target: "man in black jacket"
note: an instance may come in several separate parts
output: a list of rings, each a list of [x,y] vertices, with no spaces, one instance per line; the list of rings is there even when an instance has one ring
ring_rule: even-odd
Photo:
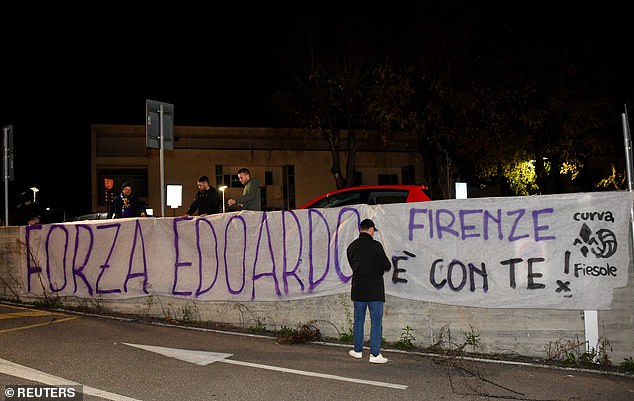
[[[370,341],[370,350],[369,363],[385,363],[389,360],[382,356],[380,352],[382,337],[382,322],[385,293],[383,276],[384,272],[390,270],[391,264],[380,242],[373,239],[374,232],[378,231],[372,219],[363,219],[360,224],[360,236],[347,247],[347,258],[353,273],[352,278],[351,298],[354,306],[354,321],[353,326],[354,350],[350,350],[349,354],[355,358],[362,358],[362,353],[364,337],[364,323],[367,309],[369,309],[371,322]]]
[[[35,203],[33,193],[30,191],[27,191],[20,193],[19,198],[20,202],[17,207],[17,215],[18,225],[32,225],[40,223],[41,213],[37,204]]]
[[[198,190],[196,193],[195,198],[185,215],[186,216],[191,216],[198,211],[198,215],[201,216],[218,213],[221,208],[220,196],[215,188],[211,187],[207,176],[202,176],[198,179],[197,186]]]
[[[118,196],[113,199],[113,218],[142,217],[146,217],[144,202],[133,193],[132,185],[127,182],[122,185],[121,192]]]

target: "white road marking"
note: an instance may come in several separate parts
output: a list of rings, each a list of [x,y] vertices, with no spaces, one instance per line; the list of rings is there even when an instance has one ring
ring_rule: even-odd
[[[409,386],[404,385],[346,377],[328,374],[286,368],[227,359],[234,354],[230,354],[202,351],[196,351],[145,345],[126,343],[123,344],[153,352],[184,361],[204,366],[214,362],[220,362],[263,369],[306,376],[323,378],[370,385],[399,389],[405,389]]]
[[[183,361],[197,364],[203,366],[218,361],[220,361],[233,355],[232,354],[198,351],[155,346],[134,344],[128,343],[123,343],[123,344],[153,352],[169,357],[175,358]]]
[[[115,401],[142,401],[137,399],[109,392],[72,381],[27,367],[0,358],[0,373],[53,386],[66,385],[83,385],[83,394],[94,396],[105,399]]]
[[[220,361],[221,362],[264,369],[289,373],[307,376],[317,377],[330,379],[357,383],[397,389],[405,389],[409,386],[383,382],[352,378],[327,374],[299,370],[259,364],[230,360],[229,359]]]

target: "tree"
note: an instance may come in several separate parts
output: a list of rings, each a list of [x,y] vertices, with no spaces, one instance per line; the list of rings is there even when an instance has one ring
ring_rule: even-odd
[[[277,106],[295,125],[317,129],[328,142],[332,161],[330,170],[333,175],[337,188],[352,187],[359,141],[366,140],[375,135],[381,135],[380,141],[388,141],[391,127],[402,124],[402,109],[412,91],[409,80],[401,73],[388,55],[377,53],[376,43],[363,34],[368,32],[365,26],[359,32],[357,24],[327,25],[332,31],[326,32],[337,40],[329,40],[324,31],[309,25],[306,39],[297,47],[289,64],[291,82],[280,90],[275,99]]]
[[[613,135],[621,130],[614,126],[615,102],[606,95],[621,84],[608,74],[595,78],[608,54],[598,27],[574,20],[542,25],[503,18],[486,6],[465,4],[459,1],[450,3],[448,8],[424,5],[411,15],[373,20],[357,19],[315,27],[309,24],[308,35],[292,54],[291,83],[280,91],[277,102],[295,124],[316,129],[328,140],[332,157],[331,169],[338,188],[351,185],[359,141],[379,135],[384,144],[395,130],[409,132],[418,139],[426,177],[434,199],[451,197],[454,180],[461,179],[484,187],[498,182],[515,194],[556,193],[569,189],[570,182],[585,174],[589,162],[601,152],[620,159]]]
[[[589,30],[577,30],[561,24],[541,32],[534,25],[498,24],[492,30],[486,23],[479,26],[467,23],[478,19],[462,18],[459,12],[456,25],[418,24],[426,31],[420,36],[430,40],[421,41],[413,53],[422,56],[414,60],[419,77],[414,79],[417,97],[413,108],[411,126],[419,139],[426,164],[437,185],[434,199],[451,195],[451,185],[458,176],[484,186],[495,180],[504,180],[515,194],[554,193],[564,190],[562,177],[577,178],[591,158],[601,152],[613,152],[609,132],[615,128],[609,123],[614,114],[614,106],[601,91],[605,88],[587,85],[598,66],[586,60],[590,45],[599,47],[589,35],[588,41],[558,41],[568,35],[578,35]],[[581,47],[573,47],[569,43],[583,43]]]

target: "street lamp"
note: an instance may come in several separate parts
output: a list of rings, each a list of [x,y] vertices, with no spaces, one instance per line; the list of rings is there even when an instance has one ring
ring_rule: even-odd
[[[219,187],[219,189],[222,193],[222,210],[224,214],[225,212],[225,191],[227,188],[227,186],[225,185],[223,185]]]
[[[182,205],[182,185],[167,185],[167,205],[173,209],[173,216],[175,216],[175,209]]]
[[[33,191],[34,198],[33,201],[35,204],[36,200],[36,195],[38,191],[39,193],[39,189],[36,187],[32,187],[29,189]]]

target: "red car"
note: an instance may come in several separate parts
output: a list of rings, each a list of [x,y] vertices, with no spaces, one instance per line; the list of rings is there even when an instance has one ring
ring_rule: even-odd
[[[301,206],[300,209],[317,208],[327,208],[358,204],[384,204],[414,202],[430,201],[431,199],[428,194],[428,188],[423,185],[376,185],[372,186],[361,186],[345,188],[326,193]]]

